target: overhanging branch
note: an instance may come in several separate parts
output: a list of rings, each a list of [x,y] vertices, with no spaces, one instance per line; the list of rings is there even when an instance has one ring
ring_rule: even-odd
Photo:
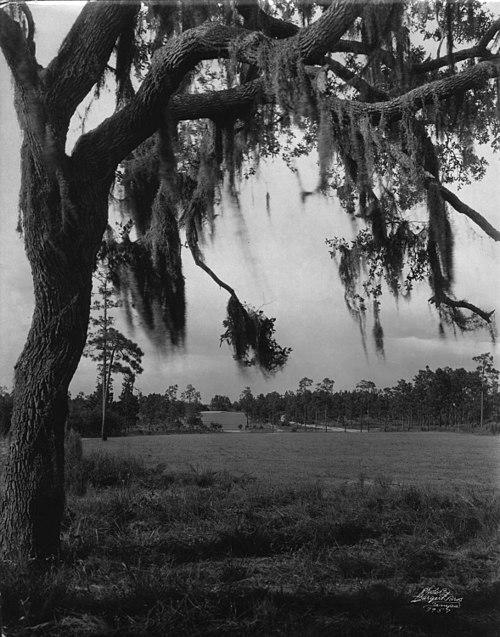
[[[38,79],[37,71],[38,67],[32,44],[24,35],[20,26],[14,19],[10,17],[5,9],[0,9],[0,47],[5,57],[7,63],[12,73],[16,85],[24,89],[31,89],[36,86]]]
[[[371,85],[361,77],[334,59],[327,59],[326,64],[331,71],[341,79],[359,92],[363,102],[365,101],[370,102],[384,101],[388,99],[387,93]]]
[[[244,26],[251,29],[259,30],[270,37],[280,39],[288,38],[293,36],[299,31],[299,27],[289,22],[274,17],[265,12],[259,5],[258,0],[238,0],[236,3],[237,12],[244,18]]]
[[[228,292],[231,297],[239,304],[241,304],[233,288],[226,283],[216,275],[216,274],[205,262],[201,254],[199,247],[195,228],[187,226],[186,235],[187,243],[196,266],[203,270],[215,283]]]
[[[440,184],[440,190],[444,200],[448,202],[456,211],[466,216],[478,226],[491,238],[495,241],[500,241],[500,232],[495,228],[478,212],[466,204],[458,197],[444,186]]]
[[[427,183],[437,183],[442,198],[458,212],[466,216],[481,229],[491,238],[496,241],[500,241],[500,231],[495,228],[484,216],[469,206],[442,184],[440,182],[436,175],[432,174],[426,169],[425,176]],[[398,160],[411,172],[410,158],[404,153],[394,148],[393,151]]]
[[[259,104],[274,102],[274,95],[267,87],[263,80],[259,79],[233,88],[199,94],[187,94],[174,95],[169,104],[169,111],[177,121],[207,118],[214,120],[230,115],[234,117],[241,112],[247,111]]]
[[[63,43],[57,55],[48,65],[46,77],[47,93],[47,105],[53,119],[63,130],[67,130],[70,119],[78,106],[101,76],[108,62],[117,38],[130,19],[139,10],[140,2],[119,0],[114,2],[90,2],[86,3]]]
[[[158,50],[153,57],[150,69],[137,93],[128,105],[104,122],[94,130],[81,137],[74,150],[74,161],[85,161],[92,169],[92,179],[108,177],[120,162],[135,148],[158,129],[165,106],[187,73],[198,63],[203,60],[226,57],[235,52],[238,60],[252,64],[259,64],[261,48],[266,46],[277,51],[277,47],[290,45],[290,40],[275,42],[260,34],[236,27],[227,27],[213,23],[205,24],[187,31]],[[340,0],[335,3],[313,24],[301,30],[292,39],[302,61],[308,63],[322,56],[339,39],[361,10],[361,3]]]
[[[440,292],[439,294],[434,296],[429,299],[429,302],[439,307],[440,303],[454,309],[465,309],[482,318],[486,323],[490,324],[494,313],[494,310],[487,312],[465,300],[456,300],[451,298],[447,295]]]
[[[347,120],[353,117],[359,118],[365,116],[369,118],[372,125],[377,125],[383,120],[387,122],[395,122],[400,120],[405,113],[414,112],[419,110],[426,106],[446,99],[453,95],[484,86],[489,80],[500,76],[500,57],[481,62],[472,67],[454,75],[425,84],[391,100],[373,103],[364,103],[351,100],[343,100],[336,97],[329,98],[331,110],[337,113],[342,112]]]
[[[500,19],[494,21],[479,40],[475,46],[459,51],[454,52],[450,55],[431,60],[426,61],[422,63],[413,65],[411,69],[411,73],[420,74],[434,71],[454,63],[477,57],[481,57],[486,58],[491,57],[491,53],[487,48],[492,39],[493,39],[500,29]]]
[[[413,65],[410,72],[419,75],[432,72],[459,62],[478,57],[491,57],[490,51],[478,45],[466,49],[464,49],[445,56],[423,62],[422,63]]]

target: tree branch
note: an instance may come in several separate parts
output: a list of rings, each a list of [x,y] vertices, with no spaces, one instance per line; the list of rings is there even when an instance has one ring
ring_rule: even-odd
[[[446,188],[442,184],[439,185],[442,197],[446,201],[458,212],[465,215],[478,226],[491,238],[495,241],[500,241],[500,232],[495,228],[478,212],[466,204],[453,193]]]
[[[187,225],[186,234],[187,243],[195,263],[198,267],[208,274],[215,283],[228,292],[231,297],[239,304],[241,304],[233,288],[231,287],[216,275],[215,273],[204,261],[198,245],[198,239],[196,230],[192,222]]]
[[[259,79],[232,88],[219,91],[213,91],[201,94],[180,94],[173,96],[169,104],[169,111],[177,121],[207,118],[214,120],[223,118],[229,115],[236,116],[255,107],[258,104],[274,102],[274,95],[267,87],[263,80]]]
[[[491,238],[495,241],[500,241],[500,231],[490,224],[486,218],[478,212],[466,204],[457,196],[440,183],[437,174],[435,175],[426,170],[425,174],[427,182],[437,183],[442,198],[458,212],[465,215]],[[410,159],[404,152],[393,149],[397,158],[409,171],[411,170]]]
[[[332,110],[336,112],[343,111],[346,118],[368,116],[373,126],[377,124],[383,119],[387,122],[394,122],[400,120],[405,112],[419,110],[425,106],[445,99],[455,94],[464,92],[471,89],[483,87],[487,81],[500,76],[500,58],[496,57],[491,60],[481,62],[472,67],[454,75],[425,84],[391,100],[385,102],[365,103],[343,100],[336,97],[329,98]]]
[[[393,68],[395,61],[393,55],[388,51],[378,47],[369,46],[361,41],[341,39],[331,47],[331,53],[351,53],[355,55],[363,55],[369,58],[373,56],[375,52],[378,60],[384,64],[389,68]]]
[[[492,23],[481,37],[477,44],[478,48],[486,49],[491,41],[496,35],[500,30],[500,19],[493,21]]]
[[[291,39],[276,43],[260,34],[236,27],[224,27],[210,22],[185,32],[156,51],[151,63],[151,67],[136,95],[128,105],[109,118],[94,130],[81,137],[75,148],[73,156],[74,161],[85,161],[91,167],[93,179],[109,176],[120,162],[138,145],[157,130],[166,104],[180,84],[186,73],[202,60],[227,57],[234,51],[238,60],[258,65],[262,46],[273,48],[290,45]],[[361,10],[361,3],[353,3],[347,0],[337,0],[318,21],[303,29],[293,38],[303,62],[310,63],[323,55],[341,36]]]
[[[65,132],[68,128],[70,119],[78,106],[101,76],[105,68],[117,39],[123,29],[129,22],[132,14],[137,13],[140,3],[116,1],[114,2],[90,2],[85,5],[62,45],[56,57],[52,60],[47,68],[45,80],[47,88],[46,104],[53,122]]]
[[[437,306],[443,304],[451,308],[458,309],[466,309],[482,318],[487,324],[491,323],[491,318],[494,313],[494,310],[487,312],[484,310],[465,300],[454,300],[443,292],[442,292],[430,298],[429,302]]]
[[[490,52],[486,49],[475,45],[475,46],[455,52],[450,55],[448,55],[434,59],[428,60],[419,64],[416,64],[411,67],[410,73],[415,74],[423,74],[438,70],[441,68],[469,59],[477,57],[491,57]]]
[[[299,27],[289,22],[284,21],[271,16],[261,9],[257,0],[249,0],[241,1],[241,0],[236,3],[237,10],[244,19],[244,26],[253,30],[260,30],[266,35],[273,38],[282,39],[292,37],[299,31]]]
[[[458,51],[448,55],[421,63],[413,65],[410,72],[416,74],[421,74],[434,71],[446,66],[475,57],[488,58],[492,57],[491,53],[487,48],[488,45],[500,29],[500,19],[493,22],[476,44],[472,47]]]
[[[386,92],[379,89],[371,85],[358,75],[344,66],[334,59],[327,59],[326,64],[331,71],[341,79],[355,88],[359,92],[363,102],[365,101],[370,102],[384,101],[388,100],[388,96]]]
[[[23,33],[20,25],[12,18],[8,14],[5,9],[0,9],[0,46],[17,86],[24,89],[32,89],[37,85],[38,79],[38,66],[32,45],[26,38]]]
[[[361,15],[363,8],[363,3],[351,0],[338,0],[332,3],[322,16],[316,21],[307,27],[300,30],[296,36],[301,59],[304,64],[310,64],[317,63],[326,53],[330,52],[354,21],[357,17]]]
[[[187,72],[202,60],[228,57],[230,48],[236,46],[240,52],[247,48],[254,50],[257,35],[239,27],[227,27],[211,23],[206,23],[198,27],[188,30],[156,51],[152,59],[150,69],[134,98],[124,108],[117,112],[92,131],[80,137],[74,149],[73,158],[75,162],[87,162],[92,173],[92,179],[107,177],[129,153],[158,129],[161,123],[165,107]]]

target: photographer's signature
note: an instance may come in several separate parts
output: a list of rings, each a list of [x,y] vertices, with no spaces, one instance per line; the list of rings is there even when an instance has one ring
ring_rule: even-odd
[[[418,603],[422,604],[425,610],[432,613],[449,613],[453,610],[460,608],[463,597],[457,597],[447,589],[432,586],[425,588],[411,600],[411,603]]]

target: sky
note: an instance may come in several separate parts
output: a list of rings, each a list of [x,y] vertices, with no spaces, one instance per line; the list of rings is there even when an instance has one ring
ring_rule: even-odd
[[[250,386],[255,394],[296,389],[304,375],[319,383],[325,376],[335,380],[335,389],[353,388],[361,379],[372,380],[380,388],[394,385],[401,378],[410,379],[427,364],[433,369],[444,366],[474,368],[473,356],[486,352],[498,353],[487,331],[443,339],[439,336],[437,317],[426,301],[432,295],[426,284],[416,291],[410,304],[385,296],[381,315],[385,336],[385,360],[377,356],[368,329],[365,353],[358,328],[345,308],[342,286],[324,240],[336,236],[352,237],[352,224],[335,199],[314,195],[301,202],[300,189],[313,190],[317,184],[316,158],[311,157],[299,165],[300,180],[279,161],[263,162],[256,176],[240,184],[240,208],[235,207],[229,197],[224,197],[216,222],[214,239],[204,246],[205,262],[235,289],[240,299],[276,318],[276,338],[280,344],[294,348],[285,370],[268,379],[255,369],[242,371],[233,360],[230,348],[219,344],[228,296],[194,265],[187,250],[183,252],[188,308],[186,348],[163,357],[138,327],[132,334],[120,318],[117,325],[144,349],[143,372],[135,386],[144,393],[165,391],[167,386],[177,383],[182,391],[188,383],[194,385],[207,403],[214,394],[225,394],[235,401],[245,386]],[[0,386],[12,388],[13,366],[20,353],[29,328],[33,306],[30,273],[20,237],[16,234],[20,135],[12,103],[12,92],[7,68],[2,57],[0,63],[0,263]],[[465,218],[452,213],[452,225],[456,234],[456,298],[465,298],[487,309],[500,309],[497,291],[500,269],[500,252],[498,246]],[[38,59],[44,66],[54,54],[61,39],[74,18],[77,3],[65,4],[44,3],[43,9],[34,7],[38,38]],[[462,199],[489,219],[496,227],[500,227],[500,167],[498,156],[489,156],[491,166],[484,181],[459,191]],[[71,394],[93,391],[96,378],[95,362],[83,359],[70,387]],[[104,107],[95,114],[96,120],[106,115]],[[269,194],[270,212],[265,204]]]

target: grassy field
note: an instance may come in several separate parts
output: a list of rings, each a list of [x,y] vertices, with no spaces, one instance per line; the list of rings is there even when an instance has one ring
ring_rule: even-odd
[[[0,563],[0,588],[6,637],[279,637],[498,637],[500,633],[500,500],[495,475],[499,448],[497,438],[432,434],[286,434],[165,436],[84,441],[83,452],[75,435],[68,442],[67,502],[61,558],[57,563]]]
[[[444,433],[319,433],[272,434],[223,434],[144,436],[110,439],[105,442],[95,439],[84,440],[84,452],[100,451],[121,456],[133,456],[139,458],[149,467],[164,466],[171,470],[185,470],[191,467],[218,471],[225,470],[236,475],[248,474],[273,484],[298,484],[317,481],[333,485],[348,481],[358,481],[361,475],[367,481],[380,480],[400,485],[427,484],[443,489],[450,486],[471,485],[500,487],[500,437]]]

